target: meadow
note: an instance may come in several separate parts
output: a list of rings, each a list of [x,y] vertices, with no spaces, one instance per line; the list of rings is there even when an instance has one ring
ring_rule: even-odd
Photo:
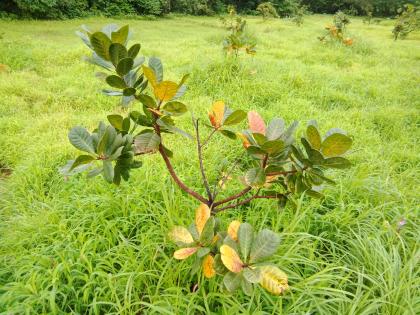
[[[364,25],[361,18],[352,18],[348,30],[354,41],[354,46],[322,44],[317,38],[333,17],[325,15],[306,16],[302,28],[285,19],[264,21],[255,17],[248,18],[250,29],[257,38],[257,54],[253,57],[242,55],[237,62],[224,56],[221,43],[226,33],[216,17],[173,17],[154,20],[115,20],[100,18],[65,21],[0,21],[0,62],[9,68],[0,72],[0,314],[323,314],[420,314],[419,241],[419,201],[420,33],[412,33],[406,40],[392,41],[392,21],[384,20],[379,24]],[[205,117],[214,100],[224,99],[232,108],[259,111],[264,118],[283,117],[287,123],[299,119],[301,133],[308,119],[316,119],[323,133],[333,127],[344,128],[354,137],[353,151],[349,158],[355,164],[349,171],[336,173],[337,185],[326,187],[324,201],[302,198],[296,209],[290,206],[280,210],[270,201],[260,201],[220,214],[222,218],[245,220],[258,228],[267,227],[282,234],[282,243],[273,261],[289,275],[290,290],[283,296],[275,297],[258,288],[251,298],[239,292],[232,294],[223,293],[217,281],[191,275],[188,261],[176,262],[172,256],[175,246],[167,241],[167,232],[174,224],[185,225],[192,221],[197,203],[174,186],[160,157],[148,156],[141,158],[146,166],[135,171],[130,180],[116,187],[99,178],[89,179],[82,175],[64,178],[57,169],[77,153],[67,140],[68,130],[77,124],[93,128],[110,113],[123,113],[117,99],[101,95],[100,90],[106,86],[94,76],[95,67],[80,60],[89,51],[74,33],[82,23],[98,29],[106,23],[129,24],[134,33],[133,42],[141,42],[143,56],[159,56],[163,61],[167,78],[177,80],[185,73],[192,73],[184,99],[197,117]],[[170,148],[176,148],[173,163],[186,183],[203,193],[193,143],[171,135]],[[241,144],[218,137],[214,145],[204,152],[207,168],[214,179],[211,169]],[[192,132],[189,114],[179,119],[181,126]],[[238,187],[230,185],[225,193],[237,191]]]

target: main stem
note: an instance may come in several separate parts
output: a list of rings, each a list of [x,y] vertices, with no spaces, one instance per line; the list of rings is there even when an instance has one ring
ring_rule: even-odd
[[[208,199],[208,205],[210,206],[213,202],[213,197],[207,177],[205,171],[203,162],[202,151],[202,146],[200,142],[199,128],[199,124],[198,120],[194,120],[193,123],[195,127],[196,131],[197,148],[199,163],[201,173],[203,182],[204,185],[207,193]]]

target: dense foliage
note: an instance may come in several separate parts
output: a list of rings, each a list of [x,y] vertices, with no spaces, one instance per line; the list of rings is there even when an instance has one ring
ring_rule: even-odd
[[[394,38],[396,41],[399,37],[402,38],[406,37],[410,33],[420,29],[420,7],[415,7],[412,5],[405,5],[403,8],[399,9],[399,15],[396,21],[393,31]]]
[[[24,18],[51,19],[73,18],[87,15],[96,14],[108,16],[131,15],[161,15],[174,12],[197,15],[210,15],[226,12],[227,5],[235,5],[240,13],[257,14],[257,7],[267,1],[261,0],[249,0],[245,1],[233,0],[117,0],[113,1],[101,0],[68,0],[64,1],[56,0],[2,0],[0,4],[0,16],[6,14]],[[306,4],[311,12],[318,13],[334,13],[340,9],[348,13],[366,15],[369,11],[378,16],[396,16],[398,8],[408,3],[419,4],[419,0],[304,0],[271,0],[272,5],[281,16],[292,16],[299,6]]]

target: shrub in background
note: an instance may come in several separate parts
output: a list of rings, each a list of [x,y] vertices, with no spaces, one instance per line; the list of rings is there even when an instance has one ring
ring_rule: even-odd
[[[248,54],[253,55],[256,53],[256,45],[255,41],[246,31],[246,20],[241,17],[237,15],[236,10],[234,6],[228,6],[228,17],[222,17],[221,20],[225,28],[231,33],[223,40],[223,48],[228,54],[232,54],[236,57],[239,55],[240,51],[244,51]]]
[[[399,38],[404,38],[410,33],[416,30],[420,30],[420,11],[419,7],[416,7],[412,5],[408,4],[399,9],[398,13],[399,13],[393,30],[394,40],[396,40]]]
[[[185,92],[188,75],[184,75],[178,83],[163,78],[163,65],[157,57],[149,58],[147,67],[142,57],[137,63],[140,44],[128,46],[129,28],[110,25],[95,33],[85,27],[78,34],[93,53],[89,60],[109,72],[104,75],[106,82],[115,89],[105,94],[123,96],[138,101],[137,106],[124,117],[116,114],[107,116],[108,123],[102,122],[91,132],[80,126],[72,128],[69,133],[69,142],[83,153],[60,170],[63,174],[70,175],[86,171],[90,177],[101,174],[107,182],[119,185],[122,179],[128,180],[132,170],[143,165],[137,158],[146,154],[160,154],[172,179],[182,190],[200,203],[195,213],[195,222],[187,228],[177,226],[171,230],[170,236],[181,248],[174,252],[175,259],[185,259],[194,255],[193,271],[201,269],[207,278],[223,274],[223,283],[230,292],[240,287],[247,294],[252,294],[254,283],[258,283],[270,292],[277,295],[282,294],[288,287],[287,276],[277,267],[269,263],[269,259],[276,251],[280,241],[279,235],[266,229],[255,234],[251,225],[233,221],[225,232],[216,214],[243,205],[258,199],[268,199],[276,201],[282,207],[288,202],[294,203],[295,196],[304,195],[322,198],[322,185],[335,183],[324,174],[329,169],[345,169],[352,165],[345,157],[352,144],[352,139],[342,129],[332,128],[322,137],[315,121],[310,121],[299,142],[295,140],[296,121],[288,126],[282,118],[274,118],[267,124],[256,111],[231,110],[223,101],[215,101],[208,114],[209,123],[204,124],[210,129],[204,138],[201,134],[201,122],[192,115],[192,122],[195,132],[194,136],[176,126],[176,118],[186,113],[189,107],[179,100]],[[171,161],[173,152],[164,137],[169,133],[180,135],[195,143],[204,196],[185,184],[176,173]],[[231,165],[221,170],[215,185],[210,185],[203,158],[203,153],[215,135],[233,140],[241,139],[244,154],[239,153]],[[239,192],[220,198],[221,190],[238,169],[242,175],[239,179],[243,186]],[[248,127],[244,130],[235,130],[234,126],[238,125],[248,117]]]
[[[263,2],[257,6],[257,12],[262,16],[264,20],[270,18],[278,18],[279,16],[275,8],[271,2]]]
[[[347,46],[351,46],[353,43],[353,39],[346,37],[346,26],[351,22],[347,15],[340,11],[334,15],[333,20],[333,24],[326,27],[327,31],[325,35],[318,37],[321,42],[326,42],[330,41],[339,42]]]

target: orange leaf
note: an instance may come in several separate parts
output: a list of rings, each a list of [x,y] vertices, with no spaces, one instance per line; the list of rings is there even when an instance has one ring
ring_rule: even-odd
[[[220,247],[221,259],[226,268],[231,271],[235,273],[236,273],[240,272],[243,268],[243,263],[240,258],[239,256],[234,249],[227,245],[223,245]]]
[[[211,123],[214,128],[220,128],[222,125],[223,120],[224,116],[225,108],[225,103],[222,101],[218,101],[214,103],[212,107],[211,112],[209,112],[209,118]]]
[[[209,255],[208,255],[204,258],[203,262],[202,267],[203,265],[203,273],[206,278],[211,278],[215,276],[216,274],[216,272],[214,268],[214,260],[213,256]]]
[[[174,252],[174,255],[173,255],[175,259],[182,260],[187,258],[193,254],[198,250],[198,247],[193,247],[189,248],[183,248],[178,250]]]
[[[196,228],[199,234],[200,236],[206,223],[210,216],[210,211],[209,207],[205,204],[201,204],[196,210],[195,215],[195,222]]]
[[[144,65],[142,66],[143,72],[145,76],[152,86],[153,87],[155,87],[157,83],[157,80],[154,71],[149,67]]]
[[[186,228],[179,226],[175,226],[171,231],[169,234],[169,237],[175,242],[181,242],[187,244],[192,243],[194,242],[193,238],[191,234]]]
[[[168,101],[172,99],[176,94],[179,88],[177,83],[170,81],[163,81],[154,86],[154,93],[156,97],[157,98],[162,101]]]
[[[236,220],[235,220],[231,222],[228,228],[228,234],[233,240],[237,241],[237,234],[239,227],[241,223],[240,221]]]
[[[247,148],[251,145],[248,139],[245,135],[241,133],[237,133],[237,136],[241,138],[242,140],[242,142],[244,147]]]
[[[265,134],[266,128],[264,121],[258,113],[254,111],[250,111],[249,113],[248,111],[248,118],[249,126],[252,132],[257,133]]]

